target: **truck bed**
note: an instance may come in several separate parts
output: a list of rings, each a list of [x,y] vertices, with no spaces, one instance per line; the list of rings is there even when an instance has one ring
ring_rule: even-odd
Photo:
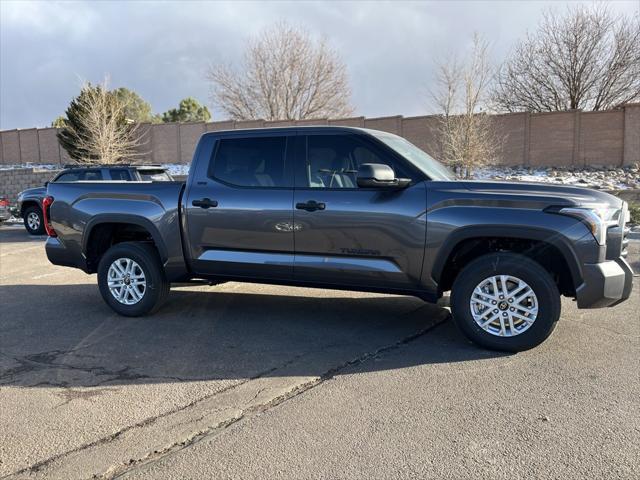
[[[97,225],[113,222],[130,222],[148,231],[156,244],[169,278],[178,277],[187,270],[183,254],[180,221],[180,201],[185,186],[184,182],[149,182],[101,181],[99,182],[57,182],[49,184],[47,194],[55,199],[49,211],[50,224],[59,235],[52,243],[65,241],[59,251],[66,258],[55,258],[63,264],[80,268],[89,273],[95,270],[95,266],[86,264],[86,254],[89,241],[98,241],[90,235]],[[55,255],[56,248],[51,248]],[[84,264],[78,265],[78,260]]]

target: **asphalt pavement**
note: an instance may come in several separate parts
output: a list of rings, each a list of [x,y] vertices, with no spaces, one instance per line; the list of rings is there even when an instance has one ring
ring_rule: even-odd
[[[609,310],[577,310],[573,301],[564,298],[562,319],[552,337],[539,348],[513,356],[484,350],[471,345],[454,329],[447,310],[410,297],[233,283],[175,288],[165,306],[153,316],[137,319],[117,317],[102,301],[93,276],[47,263],[42,238],[29,237],[20,227],[0,226],[0,412],[0,477],[22,478],[310,478],[639,478],[640,470],[640,278],[629,301]],[[632,258],[640,268],[640,243],[632,243]]]

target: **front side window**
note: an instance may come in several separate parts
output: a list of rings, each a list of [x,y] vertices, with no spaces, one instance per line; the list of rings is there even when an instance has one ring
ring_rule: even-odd
[[[287,187],[287,179],[285,175],[285,155],[286,137],[256,137],[252,138],[233,138],[220,140],[213,162],[209,169],[209,176],[226,183],[237,186],[248,187]]]
[[[308,186],[312,188],[357,188],[357,182],[356,177],[359,166],[365,163],[385,164],[391,167],[397,177],[407,177],[407,173],[393,160],[354,135],[309,135],[307,139],[307,152],[306,175]]]

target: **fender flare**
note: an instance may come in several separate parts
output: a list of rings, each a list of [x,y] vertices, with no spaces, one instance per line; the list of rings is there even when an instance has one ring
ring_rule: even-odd
[[[158,249],[161,259],[163,263],[167,261],[168,257],[167,249],[163,239],[157,227],[149,220],[141,216],[128,214],[99,214],[92,217],[90,221],[85,225],[82,241],[82,253],[86,257],[89,239],[94,228],[102,224],[109,223],[126,224],[135,225],[143,228],[150,233]]]
[[[498,238],[510,238],[541,241],[555,247],[563,257],[569,269],[574,287],[578,288],[583,282],[581,264],[570,242],[562,235],[555,231],[539,227],[529,227],[497,225],[483,225],[462,227],[449,234],[443,242],[432,268],[431,274],[436,283],[440,283],[444,268],[451,254],[460,243],[467,240],[491,237]]]

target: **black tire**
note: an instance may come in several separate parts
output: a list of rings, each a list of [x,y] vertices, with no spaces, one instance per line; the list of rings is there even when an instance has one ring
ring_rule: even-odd
[[[107,304],[117,313],[124,316],[133,317],[142,316],[154,312],[162,305],[169,293],[170,285],[166,278],[164,270],[156,248],[152,245],[139,242],[123,242],[113,246],[102,256],[98,268],[98,284],[101,295]],[[109,268],[119,258],[130,259],[137,263],[144,274],[146,282],[146,287],[141,299],[132,305],[127,305],[117,300],[110,290],[108,284],[108,276]]]
[[[41,235],[45,234],[45,230],[43,214],[41,209],[37,206],[31,206],[24,210],[23,219],[25,228],[29,234],[34,235]],[[37,217],[37,228],[32,228],[29,224],[29,219],[30,215]]]
[[[536,262],[523,255],[508,253],[496,253],[485,255],[469,263],[457,276],[451,291],[451,306],[453,318],[460,331],[474,343],[489,349],[513,352],[523,351],[535,347],[547,339],[554,329],[560,316],[561,307],[560,294],[554,281],[547,271]],[[535,320],[528,329],[514,336],[505,337],[492,334],[480,327],[473,318],[470,303],[473,291],[482,281],[495,275],[509,275],[519,278],[529,285],[538,299],[538,312]]]

